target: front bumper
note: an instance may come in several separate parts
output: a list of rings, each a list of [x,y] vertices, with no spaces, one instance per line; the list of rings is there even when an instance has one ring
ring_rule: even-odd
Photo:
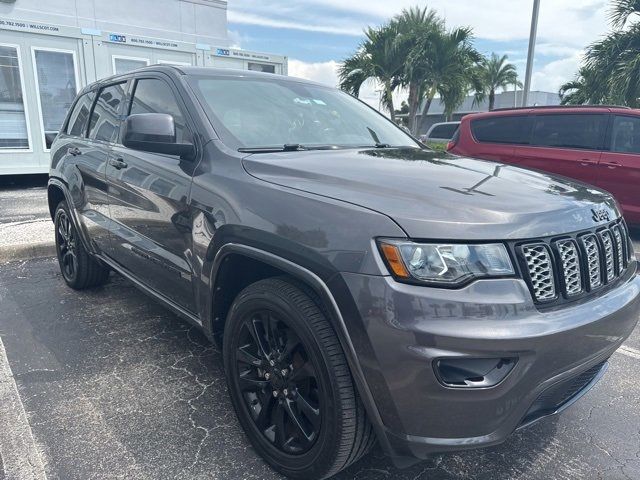
[[[390,456],[425,458],[431,454],[493,445],[502,442],[516,429],[565,408],[592,386],[604,372],[606,361],[632,332],[640,314],[640,276],[630,275],[615,288],[599,297],[542,313],[534,306],[527,285],[519,279],[482,280],[458,290],[436,289],[397,283],[390,277],[369,276],[344,273],[342,278],[355,302],[359,318],[352,323],[346,318],[364,373],[381,417]],[[433,365],[439,358],[517,358],[517,362],[506,378],[493,387],[464,389],[444,386],[438,379]]]

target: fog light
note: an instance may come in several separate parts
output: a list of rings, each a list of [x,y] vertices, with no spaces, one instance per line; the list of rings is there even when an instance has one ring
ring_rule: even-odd
[[[434,363],[436,375],[441,383],[447,387],[458,388],[486,388],[495,386],[505,379],[517,362],[517,358],[495,358],[491,359],[483,358],[446,358],[438,360]]]

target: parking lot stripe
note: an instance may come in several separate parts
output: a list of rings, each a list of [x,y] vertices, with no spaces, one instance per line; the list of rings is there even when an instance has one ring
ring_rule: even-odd
[[[630,347],[623,345],[617,350],[617,353],[621,353],[622,354],[636,359],[640,359],[640,350]]]
[[[35,441],[22,403],[17,388],[8,360],[2,340],[0,337],[0,454],[2,458],[2,463],[7,480],[46,480],[46,475],[44,465]]]

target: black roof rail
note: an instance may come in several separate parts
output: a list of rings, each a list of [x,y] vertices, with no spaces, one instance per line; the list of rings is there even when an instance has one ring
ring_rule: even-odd
[[[510,107],[498,108],[491,111],[507,111],[530,110],[559,109],[568,108],[586,108],[584,109],[593,108],[618,108],[622,109],[631,110],[631,108],[626,106],[614,105],[548,105],[544,106],[539,106],[517,107]]]

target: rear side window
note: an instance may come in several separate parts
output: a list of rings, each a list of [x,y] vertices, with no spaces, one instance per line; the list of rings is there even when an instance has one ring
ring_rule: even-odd
[[[88,92],[81,96],[76,103],[70,117],[67,127],[66,133],[71,136],[83,137],[86,133],[91,111],[91,107],[95,98],[95,92]]]
[[[484,143],[515,144],[519,144],[523,145],[529,143],[532,121],[530,117],[526,116],[498,116],[475,120],[471,122],[471,127],[474,138],[479,142]]]
[[[429,136],[430,138],[445,139],[451,139],[455,133],[458,127],[458,124],[451,124],[449,125],[441,125],[437,126],[430,132]]]
[[[607,115],[573,114],[561,114],[559,115],[539,115],[535,117],[535,124],[532,139],[532,144],[538,146],[595,150],[602,148],[606,131]]]
[[[178,143],[190,141],[185,119],[183,115],[173,92],[169,85],[165,82],[159,79],[142,79],[137,81],[130,109],[129,115],[149,113],[157,113],[168,114],[173,116],[176,129],[176,139]]]
[[[624,153],[631,153],[640,154],[640,118],[624,116],[615,116],[612,132],[612,140],[611,149],[613,152]]]
[[[90,123],[89,137],[92,139],[109,142],[114,142],[117,140],[120,123],[120,110],[124,97],[126,82],[113,85],[102,88],[92,113]]]

